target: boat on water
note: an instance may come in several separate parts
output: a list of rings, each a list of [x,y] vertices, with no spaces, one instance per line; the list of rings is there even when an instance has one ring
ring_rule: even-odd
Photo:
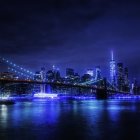
[[[15,100],[13,99],[8,98],[10,97],[1,97],[0,100],[0,105],[8,105],[15,104]]]

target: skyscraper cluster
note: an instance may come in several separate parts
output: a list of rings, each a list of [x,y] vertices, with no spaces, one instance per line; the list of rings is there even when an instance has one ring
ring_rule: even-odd
[[[93,80],[95,81],[96,80],[100,80],[102,78],[101,74],[101,70],[100,66],[97,66],[94,71],[94,69],[87,69],[87,71],[81,76],[77,73],[76,73],[74,69],[70,68],[66,68],[66,72],[64,77],[61,76],[59,69],[54,66],[50,70],[46,71],[45,68],[41,68],[41,70],[36,72],[34,76],[34,80],[41,81],[54,82],[58,82],[72,84],[82,83]]]
[[[105,77],[102,77],[101,70],[100,66],[96,66],[95,68],[91,68],[87,69],[84,74],[80,76],[78,73],[76,73],[74,69],[70,68],[66,68],[65,75],[66,76],[61,76],[60,69],[53,65],[51,69],[47,70],[43,67],[38,71],[34,73],[19,66],[12,62],[8,60],[3,58],[2,61],[3,63],[7,65],[9,69],[7,70],[10,72],[4,72],[0,73],[0,79],[13,79],[18,80],[16,79],[31,80],[35,80],[43,82],[55,82],[59,83],[76,84],[93,84],[98,82],[102,80]],[[129,72],[127,67],[122,63],[116,63],[116,60],[115,62],[113,51],[111,52],[110,69],[110,75],[108,80],[107,78],[107,82],[109,82],[109,86],[113,89],[115,89],[119,91],[129,92],[130,91],[137,93],[140,91],[140,89],[136,80],[130,85],[129,76]],[[42,87],[42,92],[44,89],[44,87]]]
[[[66,68],[66,73],[64,77],[61,77],[61,75],[59,70],[57,67],[53,66],[51,70],[46,71],[45,68],[41,68],[41,70],[35,73],[34,79],[37,80],[41,81],[54,82],[58,82],[72,84],[82,83],[90,81],[97,81],[102,79],[101,70],[100,66],[97,66],[94,71],[94,69],[87,69],[86,73],[85,74],[81,76],[77,73],[75,73],[74,69],[70,68]],[[124,91],[129,92],[130,90],[129,76],[128,69],[127,67],[124,67],[123,63],[116,63],[116,60],[115,62],[113,51],[111,52],[110,69],[110,80],[109,80],[112,86],[119,91]]]
[[[124,67],[123,63],[117,63],[117,64],[116,66],[116,61],[115,63],[113,52],[111,52],[111,56],[110,67],[110,81],[113,86],[118,87],[116,88],[120,91],[124,91],[129,92],[130,90],[129,77],[127,76],[129,76],[128,72],[128,68],[126,67]]]

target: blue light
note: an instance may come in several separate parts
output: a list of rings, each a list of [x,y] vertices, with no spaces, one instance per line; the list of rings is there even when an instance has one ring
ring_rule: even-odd
[[[42,93],[37,93],[33,95],[35,96],[33,97],[38,98],[57,98],[58,96],[58,94],[54,94]]]
[[[129,99],[133,100],[140,99],[140,96],[138,95],[127,95],[118,94],[114,95],[108,98],[111,99]]]

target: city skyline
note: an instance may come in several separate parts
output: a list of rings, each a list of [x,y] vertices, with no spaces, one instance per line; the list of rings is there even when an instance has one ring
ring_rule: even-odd
[[[140,0],[44,0],[3,0],[0,5],[0,140],[38,140],[42,139],[49,140],[65,140],[69,139],[74,140],[126,140],[132,138],[135,140],[140,140],[140,107],[140,27]]]
[[[140,68],[139,64],[136,60],[140,58],[139,54],[140,48],[139,34],[140,30],[139,26],[140,22],[139,16],[140,12],[139,8],[140,2],[133,0],[128,1],[124,0],[116,0],[112,1],[110,0],[90,1],[82,0],[84,1],[75,0],[77,1],[72,0],[68,1],[61,0],[58,2],[55,0],[51,1],[47,0],[46,3],[36,2],[35,3],[23,1],[13,3],[7,2],[1,4],[1,13],[0,15],[1,19],[0,26],[1,30],[0,34],[1,38],[0,43],[0,55],[11,60],[16,63],[26,67],[32,70],[38,69],[43,66],[50,68],[54,64],[60,68],[64,72],[63,70],[68,67],[76,69],[78,73],[87,71],[85,68],[92,68],[100,65],[103,70],[102,72],[109,75],[109,72],[110,50],[114,50],[116,62],[123,62],[129,68],[131,79],[135,77],[139,79],[139,74]]]
[[[75,71],[74,72],[74,73],[79,74],[81,76],[85,74],[92,75],[92,77],[96,77],[97,75],[96,76],[97,72],[98,67],[99,68],[101,72],[100,72],[102,77],[106,77],[114,86],[116,84],[117,70],[117,65],[120,63],[122,63],[123,66],[123,62],[117,62],[114,56],[114,52],[112,49],[110,52],[110,61],[108,63],[108,68],[109,69],[105,70],[105,68],[101,68],[99,64],[95,66],[93,66],[89,68],[84,68],[82,72],[77,72],[77,70],[71,67],[68,67],[60,70],[60,68],[55,65],[53,65],[50,67],[43,66],[38,69],[31,71],[31,69],[30,69],[25,66],[22,67],[20,64],[17,64],[13,62],[12,61],[5,58],[1,58],[1,71],[5,72],[7,71],[11,72],[10,71],[16,74],[18,74],[18,69],[22,71],[23,70],[25,71],[25,75],[29,73],[31,73],[31,75],[32,75],[37,72],[41,71],[42,68],[45,69],[46,72],[51,70],[55,70],[59,71],[61,76],[63,77],[67,75],[67,68],[69,68]],[[132,84],[132,81],[133,83],[135,79],[138,80],[138,78],[133,77],[131,73],[129,71],[128,77]],[[2,70],[2,65],[5,65],[6,66],[4,70]],[[128,71],[128,68],[125,64],[124,66],[124,70],[122,71],[124,71],[126,67],[127,69]],[[104,72],[105,71],[108,71],[106,75]],[[12,66],[14,68],[9,68]],[[110,62],[110,66],[109,68],[109,64]],[[23,72],[19,73],[22,74],[22,73]]]

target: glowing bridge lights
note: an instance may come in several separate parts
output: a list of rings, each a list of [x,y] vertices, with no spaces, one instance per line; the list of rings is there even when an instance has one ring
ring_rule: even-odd
[[[35,96],[33,97],[38,98],[57,98],[58,96],[58,94],[54,94],[53,92],[53,94],[49,93],[37,93],[33,95]]]
[[[8,66],[8,70],[9,70],[13,72],[19,76],[24,77],[22,76],[29,78],[29,76],[32,80],[33,79],[34,73],[29,70],[25,69],[26,68],[21,67],[18,65],[12,62],[7,59],[3,58],[0,58],[1,61],[2,59],[2,62],[6,63]]]

